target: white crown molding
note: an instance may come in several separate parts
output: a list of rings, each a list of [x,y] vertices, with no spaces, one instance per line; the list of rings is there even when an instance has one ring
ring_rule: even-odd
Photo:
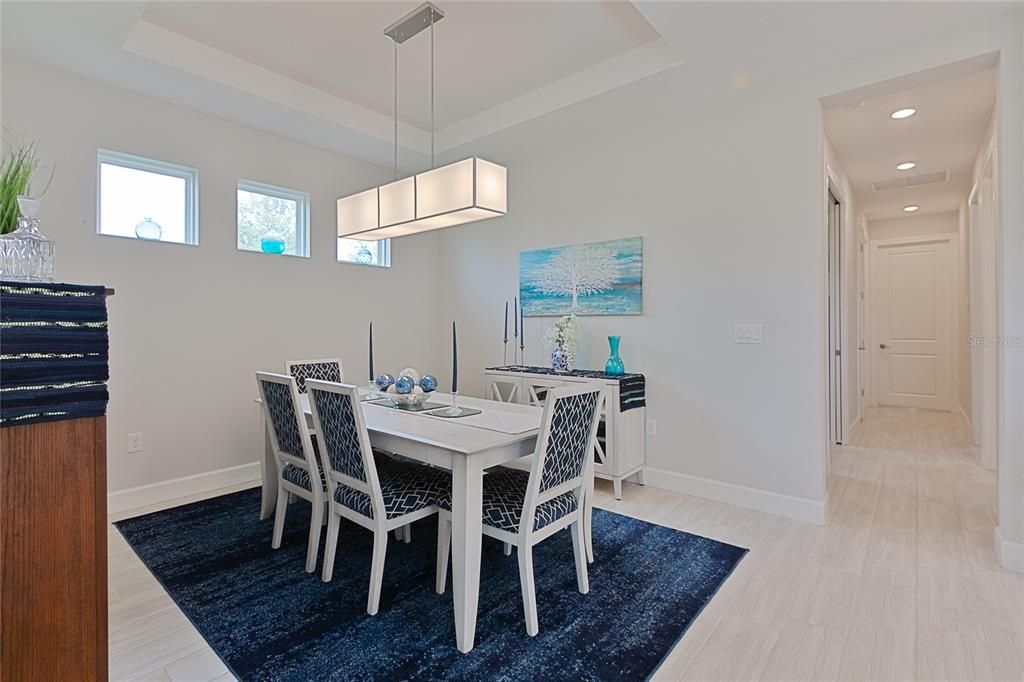
[[[125,51],[177,70],[261,99],[275,105],[343,127],[382,141],[392,142],[394,131],[392,118],[254,64],[140,18],[129,33],[122,46]],[[442,151],[456,147],[679,65],[681,61],[665,41],[658,39],[553,82],[448,126],[436,133],[437,150]],[[422,154],[430,154],[430,131],[401,122],[398,135],[403,148]]]
[[[518,124],[599,95],[681,64],[682,60],[663,39],[658,39],[577,72],[450,125],[437,132],[437,146],[441,151],[452,149]]]
[[[389,142],[394,138],[394,119],[221,51],[140,18],[129,33],[122,47],[125,51],[178,70],[332,123]],[[398,134],[403,147],[422,153],[429,153],[430,143],[429,132],[401,122]]]

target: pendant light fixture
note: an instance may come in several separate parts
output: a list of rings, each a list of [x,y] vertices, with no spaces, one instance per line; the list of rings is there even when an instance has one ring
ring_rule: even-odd
[[[338,200],[337,205],[338,236],[369,240],[391,239],[461,224],[505,215],[507,210],[507,172],[505,167],[476,157],[472,157],[434,168],[434,25],[446,15],[428,1],[384,30],[385,34],[394,43],[394,181]],[[426,29],[430,30],[430,95],[431,169],[398,180],[398,46]]]

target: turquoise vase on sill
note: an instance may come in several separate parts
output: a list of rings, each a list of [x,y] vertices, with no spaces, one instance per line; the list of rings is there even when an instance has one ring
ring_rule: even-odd
[[[609,336],[608,340],[610,348],[610,356],[605,365],[605,374],[611,376],[622,376],[625,372],[624,365],[622,360],[619,355],[620,336]]]

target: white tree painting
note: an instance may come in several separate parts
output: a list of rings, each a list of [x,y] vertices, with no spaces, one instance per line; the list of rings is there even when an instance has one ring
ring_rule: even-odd
[[[596,245],[576,245],[559,250],[537,270],[535,284],[537,289],[546,294],[558,296],[571,296],[572,300],[571,310],[579,309],[579,297],[607,290],[615,285],[619,277],[619,267],[612,250]]]

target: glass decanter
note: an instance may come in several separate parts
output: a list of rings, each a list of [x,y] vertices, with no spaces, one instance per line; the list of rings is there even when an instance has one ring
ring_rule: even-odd
[[[0,279],[26,281],[52,282],[54,278],[55,243],[43,235],[38,229],[39,221],[36,217],[41,202],[40,198],[18,195],[17,200],[21,215],[18,220],[18,227],[14,231],[0,236]]]

